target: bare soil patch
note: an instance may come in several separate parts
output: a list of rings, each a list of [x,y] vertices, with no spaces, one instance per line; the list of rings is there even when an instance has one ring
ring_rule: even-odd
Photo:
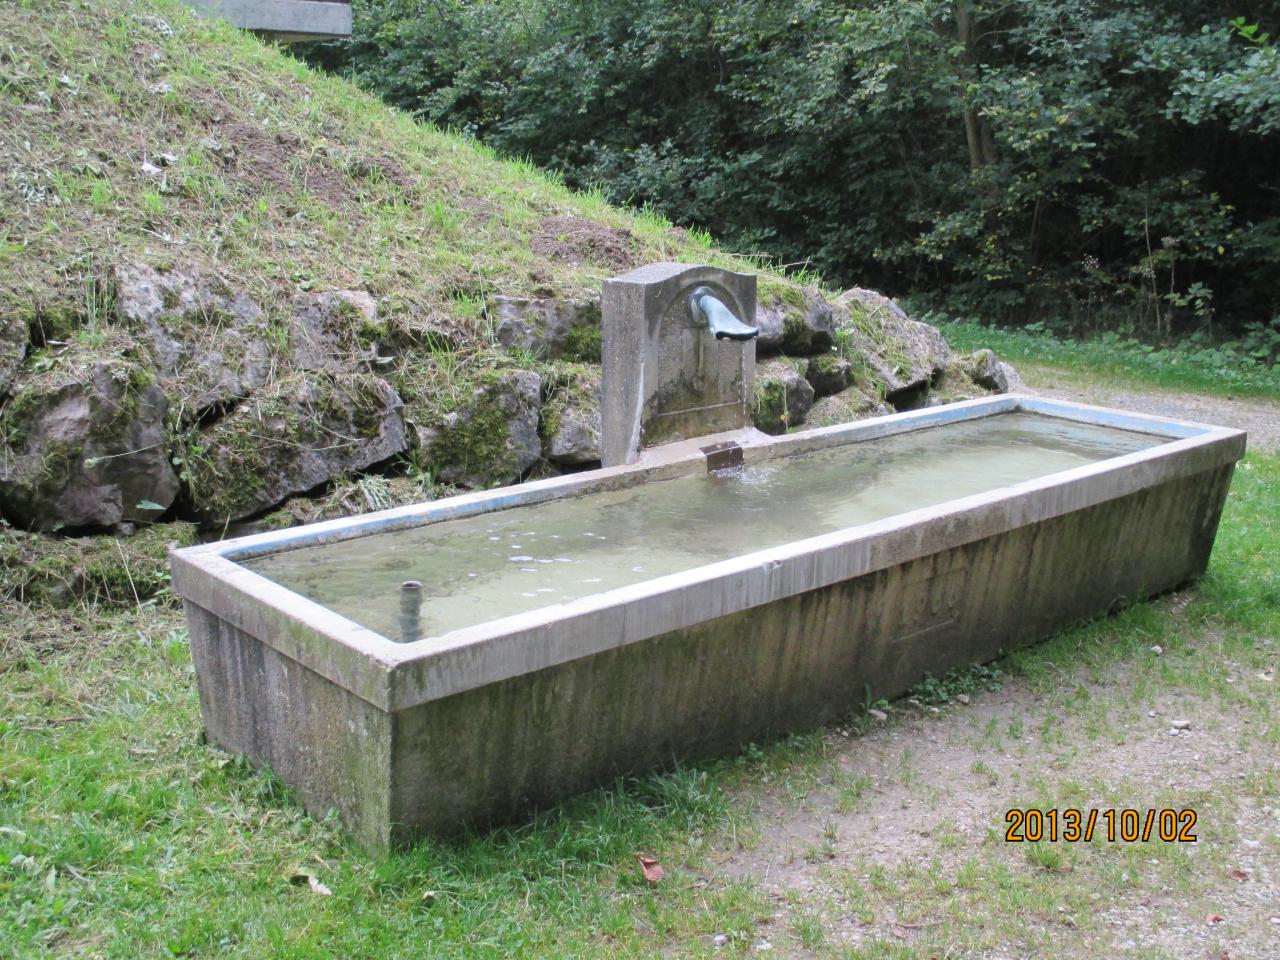
[[[301,176],[305,191],[317,199],[335,208],[345,206],[353,199],[352,184],[348,178],[319,159],[305,154],[301,140],[292,133],[282,132],[273,134],[251,123],[236,122],[218,128],[217,137],[225,141],[230,150],[223,148],[220,157],[234,166],[240,178],[254,184],[268,184],[283,192],[291,191],[294,180],[294,167],[301,163]]]
[[[802,792],[785,780],[751,787],[759,833],[757,842],[722,854],[721,877],[755,882],[775,906],[769,945],[773,956],[822,956],[891,945],[920,949],[903,956],[977,956],[989,958],[1118,956],[1263,960],[1280,956],[1280,862],[1275,854],[1280,808],[1244,785],[1274,766],[1274,748],[1260,740],[1248,717],[1224,713],[1212,698],[1163,694],[1136,703],[1131,695],[1140,665],[1130,664],[1100,682],[1081,671],[1065,671],[1058,689],[1072,695],[1044,694],[1022,679],[934,712],[900,700],[888,720],[861,736],[840,729],[828,736],[835,775]],[[1042,862],[1028,844],[1005,841],[1006,813],[1010,808],[1067,803],[1081,809],[1189,807],[1200,811],[1196,844],[1056,845]],[[1063,893],[1035,922],[999,930],[999,907],[974,910],[973,923],[987,927],[987,935],[965,945],[955,918],[940,913],[937,885],[964,887],[966,870],[982,876],[979,887],[994,873],[1047,876]],[[823,947],[812,949],[792,932],[817,918],[824,929]],[[1171,734],[1174,719],[1190,721],[1191,729]],[[1038,952],[1045,941],[1054,943],[1051,955]]]
[[[616,271],[627,270],[636,264],[632,233],[628,230],[609,226],[579,217],[550,217],[542,221],[532,241],[532,249],[538,255],[573,265],[592,263],[604,266]]]

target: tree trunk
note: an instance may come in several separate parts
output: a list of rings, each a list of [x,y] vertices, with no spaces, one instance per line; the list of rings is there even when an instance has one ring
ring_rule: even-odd
[[[971,172],[996,161],[994,137],[989,125],[969,101],[968,90],[962,92],[962,98],[965,102],[963,113]],[[966,86],[976,79],[976,65],[978,61],[976,34],[976,20],[973,0],[956,0],[953,7],[958,38],[963,46],[961,81]]]

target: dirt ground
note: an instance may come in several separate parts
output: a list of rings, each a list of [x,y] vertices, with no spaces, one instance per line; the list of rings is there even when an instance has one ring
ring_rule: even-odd
[[[759,834],[716,856],[723,877],[755,880],[775,908],[749,952],[768,956],[1058,958],[1122,957],[1227,960],[1280,959],[1280,808],[1275,791],[1280,762],[1273,743],[1260,742],[1257,715],[1232,708],[1211,690],[1160,685],[1143,657],[1122,662],[1108,675],[1064,663],[1051,684],[1008,677],[1001,687],[937,706],[899,701],[865,733],[837,730],[829,736],[834,772],[805,787],[786,781],[760,784],[742,799],[755,808]],[[1030,805],[1099,808],[1190,806],[1200,809],[1198,842],[1191,844],[1014,844],[1004,840],[1006,811]],[[1052,376],[1037,370],[1028,386],[1043,395],[1245,428],[1252,448],[1280,448],[1280,405],[1223,398],[1053,386]],[[1186,655],[1226,683],[1255,683],[1253,671],[1207,659],[1223,649],[1207,627]],[[1188,597],[1175,594],[1161,601],[1176,612]],[[967,905],[960,915],[946,905],[954,895]],[[1043,910],[1026,905],[1043,896]]]
[[[727,854],[720,868],[729,878],[755,879],[777,909],[771,925],[780,932],[794,928],[798,917],[820,916],[827,946],[864,949],[878,942],[916,944],[925,929],[945,943],[947,920],[930,912],[932,896],[916,889],[920,877],[957,883],[971,860],[1016,872],[1038,869],[1025,846],[1004,841],[1006,811],[1044,797],[1072,797],[1071,805],[1082,808],[1193,806],[1201,811],[1197,845],[1146,852],[1061,850],[1063,885],[1107,872],[1106,856],[1120,857],[1122,868],[1147,873],[1107,905],[1086,898],[1089,924],[1069,906],[1052,905],[1037,931],[992,929],[997,945],[970,945],[948,955],[1011,960],[1042,955],[1023,951],[1038,938],[1053,938],[1056,957],[1148,957],[1275,960],[1280,952],[1280,865],[1268,840],[1280,830],[1280,811],[1257,797],[1240,795],[1230,804],[1213,797],[1276,762],[1266,746],[1250,745],[1247,725],[1218,715],[1212,700],[1168,696],[1124,710],[1130,678],[1120,673],[1101,685],[1084,682],[1094,702],[1108,705],[1116,728],[1100,738],[1088,729],[1096,714],[1061,708],[1016,679],[997,692],[973,695],[971,705],[949,704],[936,713],[898,704],[886,726],[837,745],[834,758],[849,782],[864,785],[848,810],[835,783],[808,791],[798,803],[786,790],[764,786],[756,798],[760,841]],[[875,886],[883,869],[897,889],[879,897],[850,899],[850,884]],[[826,956],[778,938],[761,940],[774,956]],[[975,910],[999,918],[999,897]],[[1192,724],[1176,736],[1170,734],[1173,719]],[[1052,746],[1040,733],[1051,722]]]

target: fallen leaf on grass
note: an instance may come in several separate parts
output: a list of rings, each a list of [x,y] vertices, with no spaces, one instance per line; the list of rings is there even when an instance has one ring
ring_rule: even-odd
[[[651,884],[655,884],[663,878],[664,871],[658,860],[638,855],[635,858],[640,865],[644,879]]]
[[[297,870],[292,872],[289,878],[291,884],[296,886],[305,885],[314,893],[324,896],[332,896],[332,891],[313,874],[305,870]]]

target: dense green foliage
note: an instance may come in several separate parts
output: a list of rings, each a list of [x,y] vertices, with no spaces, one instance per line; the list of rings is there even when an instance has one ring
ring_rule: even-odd
[[[571,5],[540,0],[357,0],[357,41],[312,52],[313,58],[353,72],[392,103],[560,172],[572,186],[599,182],[612,200],[652,206],[679,223],[703,227],[739,249],[814,266],[834,283],[874,285],[1004,321],[1067,318],[1078,328],[1118,328],[1158,336],[1198,329],[1211,333],[1275,320],[1274,288],[1280,280],[1280,53],[1263,31],[1280,27],[1280,3],[1240,0],[1227,8],[1210,0],[685,0],[589,0]]]

